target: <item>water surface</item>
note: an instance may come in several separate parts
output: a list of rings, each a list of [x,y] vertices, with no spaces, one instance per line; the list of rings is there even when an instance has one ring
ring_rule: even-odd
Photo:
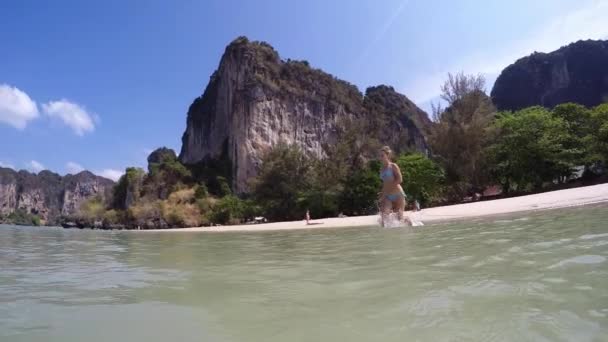
[[[608,211],[606,207],[589,207],[420,227],[414,230],[370,228],[249,233],[155,233],[79,230],[0,226],[0,341],[235,341],[608,341]]]

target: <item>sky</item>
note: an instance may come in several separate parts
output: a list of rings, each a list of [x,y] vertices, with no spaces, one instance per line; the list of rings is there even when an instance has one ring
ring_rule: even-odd
[[[427,111],[438,96],[448,72],[482,73],[486,78],[488,92],[502,69],[516,60],[535,51],[548,52],[580,39],[608,39],[608,0],[518,0],[504,1],[458,0],[318,0],[298,1],[276,0],[59,0],[51,1],[0,1],[0,166],[37,172],[46,168],[60,174],[73,173],[86,169],[116,180],[127,166],[146,166],[146,156],[156,147],[167,146],[179,153],[188,108],[194,99],[201,95],[227,44],[240,35],[270,43],[284,59],[305,59],[312,65],[354,84],[362,91],[369,86],[388,83]]]

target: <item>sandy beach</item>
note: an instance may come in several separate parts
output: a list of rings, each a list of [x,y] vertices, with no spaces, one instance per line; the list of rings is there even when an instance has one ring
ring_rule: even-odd
[[[538,194],[489,201],[485,201],[424,209],[415,214],[418,220],[427,223],[471,218],[520,212],[554,209],[608,202],[608,184],[597,185],[549,192]],[[312,220],[309,226],[304,220],[261,224],[239,225],[211,227],[182,228],[163,230],[147,230],[159,232],[218,232],[241,231],[259,231],[305,229],[339,228],[344,227],[361,227],[378,225],[378,215],[363,216],[339,218],[328,218]],[[407,212],[408,216],[413,213]]]

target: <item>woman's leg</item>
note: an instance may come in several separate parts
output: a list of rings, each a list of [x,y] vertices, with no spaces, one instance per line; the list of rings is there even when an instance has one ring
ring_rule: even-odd
[[[398,218],[400,222],[403,222],[410,223],[409,219],[404,217],[404,213],[406,204],[406,201],[404,196],[399,196],[399,198],[393,203],[396,210],[398,214]]]
[[[381,214],[382,226],[384,227],[386,223],[387,222],[392,209],[392,204],[390,200],[388,200],[384,195],[381,201]]]

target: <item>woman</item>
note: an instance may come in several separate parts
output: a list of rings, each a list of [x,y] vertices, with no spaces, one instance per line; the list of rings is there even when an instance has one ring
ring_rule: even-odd
[[[383,227],[392,209],[397,211],[399,221],[404,221],[404,211],[406,204],[405,194],[401,186],[402,180],[402,175],[400,169],[395,163],[391,162],[392,152],[388,146],[384,146],[381,150],[380,157],[383,167],[380,173],[380,176],[383,182],[382,191],[380,195],[382,223]]]

